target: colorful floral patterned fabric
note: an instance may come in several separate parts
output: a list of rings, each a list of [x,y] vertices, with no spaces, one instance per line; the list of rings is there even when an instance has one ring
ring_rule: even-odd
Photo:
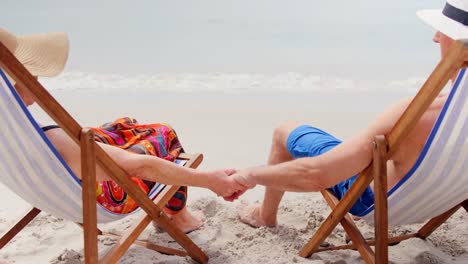
[[[124,117],[110,123],[107,123],[97,128],[91,128],[95,133],[95,140],[102,143],[112,145],[137,154],[152,155],[173,162],[183,149],[174,130],[168,124],[139,124],[134,118]],[[126,214],[135,210],[139,206],[124,190],[113,181],[101,181],[96,183],[96,189],[97,201],[105,208],[115,213]],[[187,195],[187,187],[181,187],[177,193],[170,200],[166,206],[166,212],[170,214],[175,214],[185,207]],[[147,194],[150,192],[155,183],[131,176],[131,180]]]

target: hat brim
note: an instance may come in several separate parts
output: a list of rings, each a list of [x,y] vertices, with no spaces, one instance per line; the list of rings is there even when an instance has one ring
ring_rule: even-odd
[[[418,17],[423,21],[435,29],[443,33],[454,40],[468,40],[468,27],[449,18],[442,14],[442,9],[436,9],[434,10],[421,10],[417,12]]]
[[[69,42],[66,33],[45,33],[43,34],[37,34],[17,37],[18,45],[14,53],[14,54],[23,65],[30,71],[32,75],[38,76],[49,77],[55,76],[63,71],[68,58],[69,48]]]

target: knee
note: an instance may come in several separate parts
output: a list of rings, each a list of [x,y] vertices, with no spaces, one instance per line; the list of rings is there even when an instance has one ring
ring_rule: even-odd
[[[282,146],[286,147],[287,141],[288,138],[291,132],[300,125],[301,125],[301,123],[294,121],[288,121],[280,123],[276,126],[273,132],[272,141],[273,146]]]

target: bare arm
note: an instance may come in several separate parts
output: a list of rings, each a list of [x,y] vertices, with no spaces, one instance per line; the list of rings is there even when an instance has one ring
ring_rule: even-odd
[[[368,165],[371,159],[372,151],[369,137],[364,133],[338,146],[325,154],[316,157],[306,158],[301,158],[287,162],[269,166],[256,167],[239,171],[238,175],[243,175],[246,181],[245,185],[259,184],[286,191],[304,192],[315,191],[320,191],[356,174]]]
[[[114,146],[98,143],[98,144],[128,175],[155,182],[172,185],[184,185],[208,188],[214,192],[221,196],[229,196],[243,188],[235,182],[233,178],[227,176],[234,171],[229,170],[201,171],[180,166],[172,162],[149,155],[140,155],[131,153]],[[61,129],[47,130],[46,134],[49,139],[75,174],[81,179],[81,159],[79,146]],[[113,180],[100,166],[96,166],[96,177],[98,181]]]
[[[357,174],[370,164],[372,156],[372,144],[373,136],[388,133],[409,103],[411,99],[405,99],[390,107],[375,120],[369,127],[359,134],[351,139],[344,142],[328,152],[320,156],[305,158],[301,158],[279,164],[267,166],[255,167],[243,170],[233,175],[239,183],[251,188],[257,184],[263,185],[277,189],[287,191],[305,192],[312,191],[319,191],[335,185],[340,182]]]

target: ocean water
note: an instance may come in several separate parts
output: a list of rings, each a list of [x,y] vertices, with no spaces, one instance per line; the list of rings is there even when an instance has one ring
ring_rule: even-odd
[[[66,90],[84,90],[95,89],[108,91],[125,90],[140,92],[153,92],[179,94],[197,94],[201,93],[212,94],[242,95],[249,94],[291,94],[289,95],[319,92],[329,94],[344,93],[351,92],[357,95],[368,93],[383,92],[398,93],[404,95],[412,95],[419,89],[425,80],[425,77],[413,77],[405,79],[373,80],[360,79],[351,77],[347,78],[339,76],[326,76],[297,72],[273,73],[171,73],[139,74],[111,73],[113,74],[78,72],[66,72],[55,78],[41,78],[41,82],[49,91]]]
[[[291,93],[309,91],[350,91],[363,92],[371,90],[383,91],[394,90],[404,93],[412,92],[417,89],[439,60],[438,46],[430,41],[435,31],[420,21],[415,14],[417,10],[427,8],[441,8],[444,2],[440,0],[410,1],[399,0],[389,1],[362,0],[350,1],[269,0],[249,1],[245,0],[227,1],[212,0],[170,1],[155,0],[133,1],[93,1],[89,0],[68,2],[51,0],[38,1],[30,0],[2,0],[1,9],[9,11],[2,14],[2,26],[17,34],[28,34],[37,32],[62,31],[68,32],[70,39],[70,55],[64,74],[55,79],[43,81],[49,89],[151,89],[181,93],[205,92],[216,93]]]

